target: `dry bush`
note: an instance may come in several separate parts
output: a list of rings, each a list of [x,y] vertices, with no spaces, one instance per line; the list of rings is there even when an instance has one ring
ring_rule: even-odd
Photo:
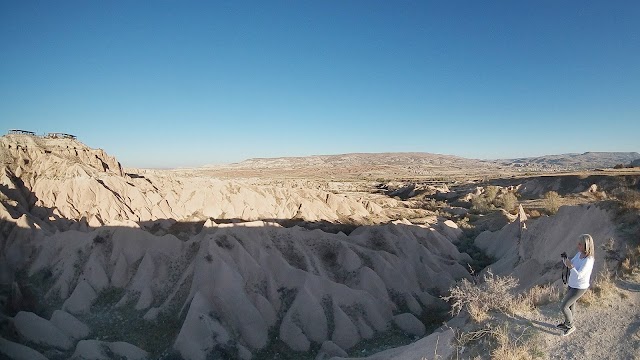
[[[496,199],[499,189],[497,186],[490,185],[485,189],[484,196],[490,204],[491,203]]]
[[[512,212],[516,207],[518,203],[518,202],[517,198],[515,194],[511,192],[507,192],[509,193],[504,194],[501,199],[500,204],[502,208],[509,212]]]
[[[440,209],[440,208],[444,206],[444,204],[434,199],[425,199],[425,200],[415,202],[416,208],[419,208],[432,211],[436,211]]]
[[[510,332],[506,323],[505,325],[497,327],[491,334],[496,346],[491,350],[491,359],[498,360],[507,360],[520,359],[522,360],[535,359],[540,352],[537,345],[534,341],[523,339],[524,332],[517,337],[514,337]]]
[[[558,193],[554,191],[548,191],[544,196],[544,202],[545,210],[550,214],[556,214],[560,206],[560,197]]]
[[[580,303],[588,306],[600,304],[609,300],[620,294],[614,281],[613,274],[606,268],[597,275],[595,280],[587,292],[578,300]]]
[[[539,210],[533,209],[529,211],[528,212],[528,217],[531,218],[537,218],[541,216],[542,215]]]
[[[637,246],[628,247],[620,264],[620,270],[623,276],[630,276],[639,271],[640,271],[640,245],[635,245]]]
[[[471,210],[472,212],[480,214],[489,212],[491,209],[491,204],[485,197],[481,196],[477,196],[471,199],[472,205]]]
[[[595,199],[600,201],[608,199],[607,198],[607,196],[605,192],[603,191],[597,191],[593,193],[592,194]]]
[[[538,342],[533,337],[525,337],[526,328],[521,332],[511,331],[507,323],[497,326],[490,324],[481,329],[464,333],[460,333],[456,336],[456,340],[459,347],[463,347],[485,338],[491,349],[490,353],[491,359],[500,360],[527,359],[534,359],[542,356]]]
[[[538,285],[529,289],[525,295],[526,302],[527,302],[533,307],[537,307],[539,306],[557,302],[561,299],[560,293],[557,287],[552,285]]]
[[[635,190],[626,188],[617,189],[613,194],[620,202],[623,208],[633,211],[634,210],[640,210],[640,191]]]
[[[518,298],[512,294],[513,289],[518,285],[518,280],[509,276],[505,277],[495,276],[489,271],[479,284],[474,284],[467,280],[463,279],[450,289],[450,294],[441,298],[451,303],[451,314],[456,315],[465,310],[474,322],[481,322],[485,320],[489,317],[489,312],[496,311],[508,314],[512,314],[517,305],[523,302],[521,298]]]
[[[484,307],[476,303],[469,303],[466,308],[466,309],[470,316],[475,322],[480,323],[485,321],[489,319],[489,314]]]
[[[611,253],[615,252],[616,247],[615,243],[615,239],[613,237],[609,237],[603,245],[601,245],[601,249],[605,251],[607,253]]]

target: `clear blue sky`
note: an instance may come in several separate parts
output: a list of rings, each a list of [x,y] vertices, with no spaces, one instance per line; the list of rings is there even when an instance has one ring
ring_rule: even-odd
[[[0,130],[18,128],[39,132],[65,132],[74,134],[90,147],[101,148],[118,158],[125,167],[172,167],[234,162],[253,157],[297,156],[357,152],[429,152],[488,159],[593,151],[640,151],[640,1],[293,1],[1,1],[0,6]]]

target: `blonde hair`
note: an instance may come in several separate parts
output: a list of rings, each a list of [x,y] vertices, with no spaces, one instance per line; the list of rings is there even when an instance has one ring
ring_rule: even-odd
[[[595,250],[594,241],[591,235],[587,234],[583,234],[579,236],[579,241],[584,245],[585,253],[586,256],[593,257],[595,256]]]

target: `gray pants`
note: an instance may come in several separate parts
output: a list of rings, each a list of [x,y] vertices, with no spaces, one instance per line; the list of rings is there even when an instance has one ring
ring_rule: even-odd
[[[577,301],[588,289],[577,289],[569,287],[561,304],[561,309],[564,315],[565,319],[565,325],[568,327],[572,327],[573,318],[575,314],[576,307],[575,305]]]

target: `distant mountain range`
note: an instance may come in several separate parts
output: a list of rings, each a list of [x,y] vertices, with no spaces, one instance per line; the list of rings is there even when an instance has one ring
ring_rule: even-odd
[[[635,160],[640,159],[640,153],[636,152],[586,152],[581,154],[572,153],[568,154],[552,155],[548,155],[536,157],[496,160],[500,163],[507,166],[533,167],[567,169],[582,169],[611,168],[618,164],[629,165]]]
[[[534,170],[580,170],[602,168],[611,168],[618,164],[629,165],[635,160],[640,159],[640,152],[587,152],[580,154],[575,153],[523,158],[491,160],[470,159],[457,156],[427,153],[357,153],[334,155],[318,155],[303,157],[253,158],[223,167],[259,169],[277,169],[324,168],[356,166],[360,167],[365,166],[420,167],[435,168],[454,167],[460,169],[481,167],[486,169],[493,168],[524,168]]]
[[[455,166],[463,167],[472,166],[477,166],[479,162],[487,164],[491,166],[494,162],[465,158],[451,155],[447,155],[415,152],[416,153],[354,153],[334,155],[316,155],[304,157],[257,158],[249,159],[233,165],[240,167],[265,168],[287,168],[310,167],[361,166]]]

